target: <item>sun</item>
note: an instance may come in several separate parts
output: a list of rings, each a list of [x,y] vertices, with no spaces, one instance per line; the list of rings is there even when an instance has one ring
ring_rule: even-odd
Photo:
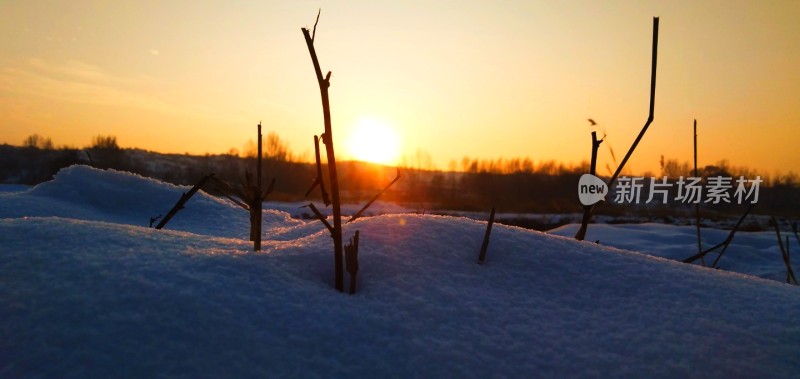
[[[389,125],[384,122],[370,118],[362,118],[355,125],[347,139],[346,147],[349,154],[356,160],[388,165],[396,164],[399,157],[399,140],[395,132]]]

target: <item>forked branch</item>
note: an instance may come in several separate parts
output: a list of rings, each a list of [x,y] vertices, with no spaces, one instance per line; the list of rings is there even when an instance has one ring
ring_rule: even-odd
[[[315,36],[316,29],[319,19],[321,13],[321,9],[322,8],[318,9],[318,14],[315,21],[312,33],[311,41],[313,45],[313,43]]]
[[[613,187],[613,186],[628,160],[648,129],[654,118],[654,107],[656,83],[657,57],[658,45],[659,18],[654,16],[653,23],[652,56],[651,63],[651,76],[650,91],[649,114],[645,124],[639,133],[626,154],[615,172],[612,176],[608,183],[609,188]]]
[[[659,21],[659,17],[653,17],[653,24],[652,54],[651,63],[650,99],[649,106],[649,115],[643,127],[614,173],[607,183],[608,189],[612,188],[627,162],[652,122],[654,118],[654,104],[656,83],[657,61],[658,39]],[[584,213],[584,218],[591,216],[596,205],[596,203],[588,208]],[[576,239],[582,240],[586,232],[585,228],[581,228],[575,236]]]
[[[339,186],[332,132],[328,89],[330,85],[330,80],[331,72],[329,71],[324,79],[322,73],[316,52],[314,46],[314,41],[312,36],[307,28],[301,28],[312,62],[319,87],[323,111],[324,127],[324,131],[323,142],[325,143],[327,159],[333,218],[333,224],[331,232],[334,245],[334,255],[335,267],[334,286],[338,291],[343,292],[344,254],[343,255],[342,236],[341,213]],[[313,34],[315,35],[316,30],[316,21]]]
[[[720,253],[710,267],[715,268],[721,257],[734,237],[735,234],[738,229],[751,210],[754,208],[755,204],[751,204],[737,222],[734,227],[729,233],[725,240],[718,244],[712,247],[690,257],[683,260],[682,263],[691,263],[698,259],[702,258],[709,253],[721,247],[723,248]]]

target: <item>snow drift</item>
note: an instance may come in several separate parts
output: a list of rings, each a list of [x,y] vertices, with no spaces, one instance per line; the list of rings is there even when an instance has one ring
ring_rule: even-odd
[[[361,230],[359,293],[351,297],[332,290],[331,238],[319,223],[292,220],[283,212],[269,211],[263,252],[253,253],[245,235],[247,214],[205,194],[197,194],[174,220],[176,230],[155,230],[140,226],[153,214],[164,213],[185,189],[118,172],[72,166],[51,181],[24,192],[0,194],[0,376],[5,377],[425,377],[796,377],[800,365],[800,298],[795,287],[740,274],[732,274],[518,228],[495,225],[486,265],[475,264],[485,223],[462,218],[400,214],[364,218],[345,226],[345,237]]]
[[[697,240],[695,227],[648,223],[632,225],[613,225],[593,224],[588,229],[586,240],[598,241],[602,244],[680,261],[697,253]],[[741,232],[736,233],[733,239],[723,255],[719,258],[720,248],[704,257],[709,267],[719,256],[718,267],[723,270],[747,274],[786,283],[786,267],[776,240],[775,231],[761,232]],[[730,230],[703,228],[702,233],[703,249],[709,248],[725,240]],[[577,224],[571,224],[554,229],[548,233],[564,236],[574,236],[578,228]]]

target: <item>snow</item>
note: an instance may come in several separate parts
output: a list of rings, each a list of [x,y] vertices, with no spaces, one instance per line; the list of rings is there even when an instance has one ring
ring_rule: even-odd
[[[796,377],[800,364],[800,298],[796,287],[747,275],[703,268],[649,255],[503,225],[494,225],[486,264],[475,264],[486,223],[459,217],[406,214],[392,214],[360,219],[344,227],[344,237],[361,233],[359,287],[355,295],[340,294],[332,288],[332,239],[318,221],[297,221],[281,210],[265,210],[264,251],[255,253],[247,237],[247,213],[199,191],[163,231],[145,227],[150,216],[165,213],[186,189],[125,173],[74,166],[27,192],[0,193],[0,377],[188,377],[705,377]],[[655,243],[642,233],[630,248],[638,250]]]
[[[601,244],[680,261],[698,253],[697,248],[696,226],[679,226],[648,223],[634,225],[606,224],[593,224],[589,226],[586,237],[586,241],[600,241]],[[786,282],[786,268],[777,241],[776,232],[772,231],[756,232],[737,231],[717,266],[723,270],[742,273],[783,282]],[[704,250],[723,242],[729,234],[729,230],[701,228],[701,236]],[[553,234],[571,237],[577,232],[579,225],[571,224],[548,231]],[[704,258],[709,267],[719,255],[721,248],[710,253]],[[793,235],[790,242],[795,242]]]
[[[17,192],[22,192],[27,190],[30,189],[30,186],[19,184],[0,184],[0,193]]]
[[[314,217],[312,211],[306,207],[311,201],[324,214],[330,214],[330,211],[325,212],[325,206],[323,202],[313,199],[309,201],[295,202],[286,202],[266,201],[263,206],[269,209],[278,210],[289,214],[295,218],[301,218],[310,219]],[[414,210],[408,208],[394,203],[377,200],[361,215],[366,216],[389,214],[414,213]],[[363,204],[342,204],[341,209],[343,215],[351,216],[357,213],[363,206]],[[363,202],[366,204],[367,200]]]

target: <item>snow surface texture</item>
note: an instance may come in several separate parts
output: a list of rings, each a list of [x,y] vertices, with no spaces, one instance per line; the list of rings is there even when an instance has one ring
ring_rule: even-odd
[[[17,184],[0,184],[0,193],[18,192],[22,192],[27,190],[31,187],[27,185]]]
[[[633,225],[616,225],[593,224],[589,226],[586,237],[586,241],[598,241],[602,244],[680,261],[696,254],[697,250],[696,228],[692,226],[681,226],[648,223]],[[723,270],[737,272],[774,280],[786,283],[786,267],[783,261],[775,232],[746,232],[738,231],[720,259],[717,267]],[[703,242],[703,249],[707,249],[724,241],[729,234],[730,230],[722,230],[703,228],[701,232]],[[579,228],[578,224],[570,224],[549,231],[549,233],[568,237],[574,236]],[[706,265],[710,266],[719,256],[721,248],[705,256]],[[791,243],[795,242],[794,237],[790,235]],[[701,264],[699,259],[694,264]],[[788,235],[782,232],[782,236]]]
[[[361,230],[359,292],[352,297],[332,290],[331,238],[319,223],[297,221],[278,211],[266,211],[264,251],[255,254],[246,238],[246,212],[199,192],[173,220],[174,230],[155,230],[141,226],[151,215],[166,212],[184,189],[119,172],[73,167],[62,171],[53,181],[23,192],[0,195],[0,377],[159,377],[182,378],[211,377],[643,377],[796,377],[800,368],[800,296],[796,287],[740,274],[729,273],[518,228],[495,225],[486,265],[475,264],[486,223],[462,218],[402,214],[362,218],[344,228],[346,238]]]

